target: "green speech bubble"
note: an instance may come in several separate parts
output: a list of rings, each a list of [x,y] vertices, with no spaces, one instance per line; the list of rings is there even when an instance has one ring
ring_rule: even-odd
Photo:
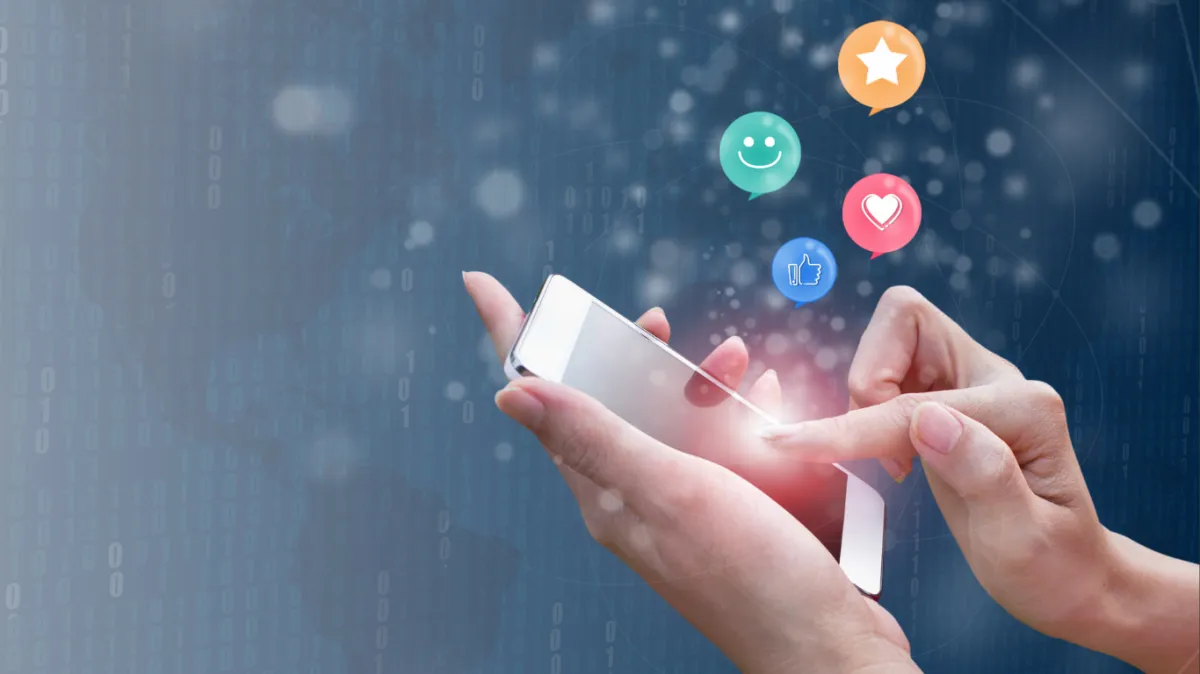
[[[734,120],[725,131],[720,143],[719,156],[722,169],[729,180],[739,188],[750,193],[750,199],[781,189],[793,178],[797,171],[801,160],[801,144],[795,131],[787,121],[776,115],[768,112],[750,112]]]

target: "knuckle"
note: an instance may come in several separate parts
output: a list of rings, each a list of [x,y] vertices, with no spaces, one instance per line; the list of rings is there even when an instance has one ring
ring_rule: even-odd
[[[1029,381],[1027,385],[1027,395],[1032,403],[1039,409],[1050,413],[1056,417],[1065,417],[1065,404],[1061,397],[1055,389],[1047,383],[1039,381]]]
[[[878,306],[882,308],[887,308],[903,313],[913,313],[930,304],[924,296],[911,286],[890,286],[881,296]]]
[[[924,402],[932,400],[932,397],[927,394],[906,393],[900,395],[893,399],[893,403],[897,414],[907,420],[911,420],[913,414],[918,406]]]

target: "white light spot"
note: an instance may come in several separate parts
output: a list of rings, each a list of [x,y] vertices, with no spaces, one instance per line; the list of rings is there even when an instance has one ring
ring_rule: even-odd
[[[1162,217],[1162,210],[1158,203],[1152,200],[1146,199],[1138,202],[1134,207],[1132,213],[1134,224],[1141,229],[1152,229],[1158,226]]]
[[[674,294],[675,288],[669,277],[659,274],[652,274],[646,276],[641,285],[640,292],[640,299],[645,305],[658,306],[665,304]]]
[[[771,356],[777,356],[782,354],[788,349],[789,341],[787,337],[780,333],[770,333],[765,340],[764,347],[767,354]]]
[[[977,183],[982,181],[986,174],[986,170],[980,162],[976,161],[971,161],[966,164],[963,169],[963,173],[964,177],[967,181]]]
[[[517,213],[522,204],[524,186],[517,174],[509,170],[495,170],[488,173],[478,185],[475,191],[475,199],[482,210],[489,216],[499,219],[509,217]]]
[[[678,264],[682,254],[678,245],[673,241],[669,239],[659,239],[652,244],[650,248],[650,258],[653,266],[660,269],[671,268]]]
[[[589,21],[596,25],[606,25],[612,23],[616,15],[616,9],[613,3],[606,0],[592,0],[587,7],[587,12]]]
[[[776,240],[781,236],[782,230],[782,225],[780,221],[772,218],[764,221],[761,227],[761,230],[764,237],[770,240]]]
[[[623,506],[623,501],[619,494],[614,490],[603,490],[599,496],[599,505],[605,511],[610,513],[619,511]]]
[[[646,549],[652,546],[652,540],[649,528],[644,524],[639,522],[634,524],[630,532],[630,540],[633,545],[640,549]]]
[[[969,280],[966,275],[958,272],[950,274],[949,283],[951,288],[959,292],[966,292],[969,288]]]
[[[812,66],[817,69],[825,69],[831,66],[837,58],[838,51],[831,45],[825,44],[814,47],[810,53],[809,61]]]
[[[830,327],[833,331],[837,332],[841,332],[845,327],[845,318],[838,316],[836,316],[831,319],[830,323]]]
[[[431,244],[434,239],[434,228],[429,222],[423,221],[418,221],[410,224],[409,234],[406,246],[410,248],[421,247]]]
[[[800,49],[804,43],[803,35],[796,27],[788,27],[782,31],[780,39],[780,49],[785,52],[794,52]]]
[[[794,0],[772,0],[772,8],[778,13],[782,14],[790,12],[793,8],[794,4]]]
[[[1129,88],[1135,90],[1140,90],[1146,88],[1150,83],[1152,75],[1151,69],[1147,64],[1139,62],[1134,62],[1125,65],[1122,70],[1121,77],[1124,84]]]
[[[694,101],[692,95],[685,90],[680,89],[673,92],[669,99],[669,106],[672,111],[678,114],[682,114],[687,112],[692,109]]]
[[[386,289],[390,287],[392,282],[390,270],[382,268],[373,270],[369,278],[371,285],[378,289]]]
[[[933,196],[938,196],[942,194],[944,189],[944,186],[941,180],[935,179],[931,179],[927,184],[926,188],[928,193]]]
[[[511,460],[513,456],[513,449],[512,445],[506,442],[502,442],[496,445],[494,452],[496,459],[502,462],[507,462]]]
[[[650,383],[655,386],[662,386],[666,384],[667,380],[666,374],[663,370],[655,369],[650,372],[649,377]]]
[[[1028,181],[1023,174],[1013,174],[1006,177],[1003,184],[1003,190],[1006,196],[1015,200],[1019,200],[1023,199],[1028,195],[1029,189]]]
[[[640,238],[634,228],[628,226],[614,227],[614,229],[611,239],[611,246],[614,251],[623,254],[627,254],[636,250],[640,242]]]
[[[1032,263],[1022,260],[1018,262],[1014,272],[1014,280],[1018,286],[1027,287],[1034,285],[1039,277],[1036,267]]]
[[[347,94],[336,87],[289,86],[282,89],[275,98],[273,104],[273,118],[278,127],[286,133],[297,134],[331,135],[345,132],[351,124],[353,115],[353,105]]]
[[[741,260],[734,264],[730,272],[731,280],[736,286],[744,287],[752,284],[756,280],[757,274],[756,266],[748,260]]]
[[[667,38],[660,41],[659,46],[659,53],[662,58],[667,59],[673,58],[679,54],[679,45],[677,41],[671,38]]]
[[[868,175],[876,174],[881,172],[883,168],[882,162],[878,159],[874,158],[869,158],[864,163],[863,168],[863,172]]]
[[[1030,228],[1027,227],[1020,229],[1019,234],[1020,238],[1027,240],[1032,237],[1032,232]]]
[[[1014,143],[1014,139],[1009,131],[1002,129],[995,129],[989,133],[986,139],[986,148],[989,153],[996,157],[1004,157],[1011,153]]]
[[[814,362],[818,368],[824,371],[829,371],[836,367],[838,360],[838,356],[836,350],[830,347],[821,347],[817,352]]]
[[[1121,249],[1120,243],[1116,236],[1110,233],[1103,233],[1096,236],[1093,243],[1093,251],[1097,258],[1106,262],[1114,260],[1119,256]]]
[[[741,25],[741,17],[734,9],[726,9],[720,15],[718,23],[721,30],[727,33],[732,33],[737,31]]]
[[[451,381],[446,385],[445,392],[445,397],[452,401],[460,401],[464,398],[466,390],[465,385],[457,381]]]
[[[328,482],[342,482],[362,463],[362,452],[349,438],[339,434],[328,434],[319,438],[309,447],[308,464],[311,475],[318,480]]]
[[[557,68],[560,60],[558,46],[551,44],[541,44],[536,47],[534,51],[533,63],[535,68],[539,70],[551,70]]]
[[[863,280],[858,283],[856,287],[857,294],[862,297],[867,297],[873,292],[873,286],[869,281]]]
[[[1044,70],[1040,60],[1034,57],[1026,57],[1019,60],[1013,70],[1013,82],[1019,87],[1026,89],[1034,88],[1041,83],[1044,75]]]

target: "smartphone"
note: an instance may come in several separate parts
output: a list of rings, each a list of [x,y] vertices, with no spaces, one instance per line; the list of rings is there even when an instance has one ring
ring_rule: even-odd
[[[506,360],[504,369],[510,380],[529,375],[568,385],[593,397],[629,423],[664,444],[724,465],[759,487],[808,528],[836,558],[844,572],[862,593],[877,599],[881,591],[885,507],[881,495],[861,479],[837,465],[801,462],[769,449],[757,436],[757,429],[777,421],[717,379],[561,275],[548,275]]]

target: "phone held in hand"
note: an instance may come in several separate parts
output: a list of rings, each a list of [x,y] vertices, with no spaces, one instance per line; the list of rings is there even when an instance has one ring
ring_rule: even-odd
[[[800,462],[771,450],[758,438],[757,429],[778,422],[749,401],[561,275],[548,276],[504,364],[509,379],[530,375],[567,385],[588,394],[641,431],[667,445],[721,464],[756,484],[806,526],[833,555],[849,578],[864,594],[877,598],[881,590],[885,508],[881,495],[861,479],[837,465]]]

